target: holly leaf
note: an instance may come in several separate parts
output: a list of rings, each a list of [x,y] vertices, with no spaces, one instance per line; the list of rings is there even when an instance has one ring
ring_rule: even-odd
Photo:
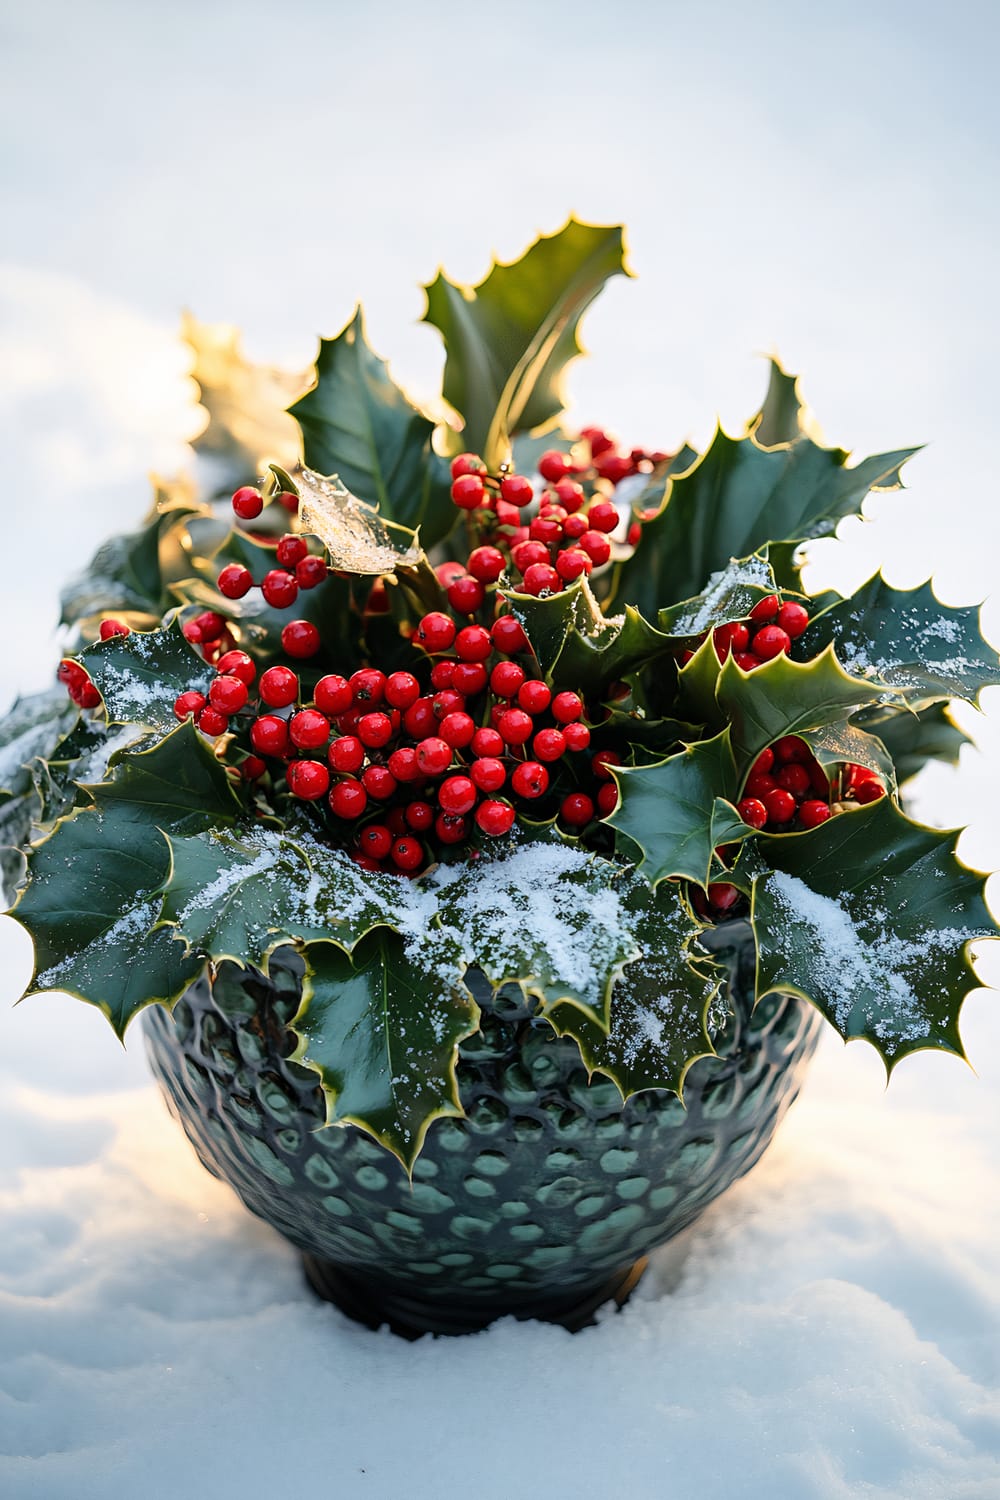
[[[832,819],[811,833],[764,836],[758,846],[771,869],[754,880],[752,919],[758,946],[758,998],[773,991],[798,993],[813,1003],[846,1041],[862,1036],[877,1048],[889,1073],[902,1057],[915,1050],[934,1048],[965,1056],[957,1022],[964,995],[978,982],[966,950],[970,941],[997,933],[982,896],[983,877],[954,858],[955,832],[937,832],[912,821],[886,799]]]
[[[801,437],[804,429],[803,419],[806,408],[798,389],[799,377],[788,373],[777,358],[771,357],[769,361],[769,382],[763,405],[748,424],[747,430],[761,447],[770,448],[793,443]]]
[[[28,995],[53,990],[68,991],[104,1011],[120,1038],[134,1015],[150,1003],[172,1004],[199,972],[204,960],[186,953],[165,928],[152,931],[160,910],[160,889],[169,871],[169,849],[163,836],[129,804],[121,801],[102,808],[80,809],[58,823],[52,833],[32,850],[31,878],[11,913],[32,938],[36,960]]]
[[[328,1125],[353,1123],[394,1153],[409,1172],[433,1119],[463,1114],[455,1071],[458,1043],[477,1029],[479,1012],[462,978],[464,966],[461,946],[441,933],[434,943],[432,977],[429,983],[426,950],[430,935],[411,943],[382,926],[368,935],[350,955],[331,942],[311,943],[307,950],[307,982],[302,1008],[291,1024],[301,1039],[292,1059],[319,1072],[326,1100]]]
[[[643,851],[637,870],[652,887],[666,879],[691,879],[704,888],[708,885],[715,850],[719,845],[740,842],[754,833],[732,806],[737,795],[738,779],[728,729],[716,737],[690,746],[654,764],[631,767],[609,767],[619,788],[619,803],[604,821]]]
[[[671,600],[695,597],[713,573],[725,568],[731,557],[746,557],[761,550],[769,541],[801,541],[832,534],[841,518],[859,512],[869,491],[900,488],[899,470],[915,448],[872,457],[848,469],[844,450],[822,448],[805,436],[790,446],[764,449],[750,437],[732,439],[719,428],[708,450],[692,468],[669,479],[661,511],[643,525],[642,539],[634,554],[622,564],[615,592],[651,617]]]
[[[587,225],[572,218],[554,235],[537,239],[519,260],[508,264],[494,263],[489,273],[475,288],[453,283],[441,272],[425,289],[428,306],[423,320],[440,329],[446,347],[443,397],[464,420],[463,444],[484,456],[489,466],[506,457],[506,436],[549,424],[564,409],[563,369],[581,351],[577,331],[580,318],[610,276],[626,273],[622,227]]]
[[[743,559],[731,558],[726,566],[712,575],[703,591],[693,598],[660,610],[656,619],[660,630],[670,636],[685,639],[699,635],[719,625],[745,619],[761,598],[777,592],[777,585],[769,560],[764,556],[755,554]]]
[[[520,620],[545,677],[554,688],[570,687],[589,696],[598,696],[604,687],[674,649],[677,643],[647,622],[635,609],[628,605],[620,615],[607,618],[584,577],[561,592],[544,599],[513,591],[505,594],[512,613]]]
[[[912,590],[895,590],[877,573],[849,598],[842,599],[814,617],[800,641],[802,651],[810,656],[832,643],[850,673],[893,687],[914,709],[956,697],[976,704],[983,687],[1000,684],[1000,658],[982,637],[978,607],[951,608],[936,599],[930,581]]]
[[[948,764],[958,764],[961,747],[972,741],[952,720],[946,704],[939,703],[922,710],[899,712],[880,717],[880,710],[867,710],[858,716],[858,725],[872,728],[886,748],[894,764],[897,781],[901,785],[915,775],[932,759]]]
[[[155,827],[179,837],[222,825],[232,825],[243,814],[243,806],[223,765],[188,719],[149,749],[120,753],[113,764],[111,779],[87,787],[97,807],[103,810],[118,804],[130,812],[135,824]]]
[[[612,980],[637,949],[626,927],[619,889],[625,872],[620,864],[570,848],[543,831],[536,840],[517,847],[504,857],[442,868],[431,881],[438,894],[440,924],[458,938],[467,954],[496,989],[511,980],[542,1001],[542,1014],[564,1002],[587,1014],[599,1027],[606,1028]]]
[[[694,923],[675,886],[661,884],[653,891],[644,881],[635,881],[626,899],[632,933],[640,951],[638,957],[628,962],[614,984],[607,1034],[576,1010],[558,1005],[548,1018],[558,1033],[575,1036],[589,1073],[599,1072],[613,1079],[625,1099],[644,1089],[668,1089],[682,1096],[685,1074],[697,1058],[714,1053],[707,1029],[707,1015],[723,984],[727,971],[701,955],[694,956],[693,944],[702,929]]]
[[[173,861],[163,903],[163,921],[174,924],[190,947],[205,950],[215,959],[228,958],[240,964],[260,964],[281,943],[335,941],[348,951],[373,927],[381,923],[395,924],[401,896],[396,877],[369,875],[359,869],[342,851],[329,849],[304,835],[294,839],[267,828],[238,832],[215,828],[194,837],[170,838]]]
[[[885,690],[847,674],[837,661],[832,645],[813,661],[798,664],[782,654],[747,674],[729,657],[721,668],[716,691],[717,705],[732,728],[732,748],[742,777],[762,750],[784,735],[803,735],[842,723],[851,712],[882,700]]]
[[[316,384],[289,410],[302,430],[305,460],[311,469],[325,475],[336,475],[347,490],[377,509],[383,518],[420,532],[421,543],[428,549],[449,534],[459,517],[450,497],[450,470],[446,460],[433,451],[432,440],[435,424],[414,407],[390,378],[388,367],[367,345],[361,306],[337,338],[322,341],[315,368]]]
[[[169,533],[191,516],[201,513],[201,507],[181,501],[156,505],[139,531],[112,536],[100,546],[85,569],[65,586],[61,593],[61,625],[72,625],[97,615],[114,613],[158,619],[169,601],[161,561],[161,550]]]
[[[239,331],[225,324],[203,324],[187,313],[182,320],[182,336],[194,352],[192,375],[199,387],[201,404],[207,415],[207,425],[191,445],[198,455],[209,458],[218,469],[217,492],[221,494],[257,475],[270,460],[290,468],[299,455],[298,429],[285,408],[301,394],[308,382],[308,375],[295,375],[248,361],[242,351]]]
[[[166,732],[177,724],[172,708],[176,698],[183,691],[196,690],[207,693],[213,672],[184,637],[179,622],[175,620],[164,628],[148,632],[132,631],[128,636],[114,636],[105,641],[95,643],[79,654],[78,658],[101,695],[109,722],[145,725]]]
[[[78,715],[63,687],[54,687],[26,697],[18,696],[0,722],[0,805],[12,798],[23,796],[30,791],[32,783],[30,764],[36,757],[49,755]]]

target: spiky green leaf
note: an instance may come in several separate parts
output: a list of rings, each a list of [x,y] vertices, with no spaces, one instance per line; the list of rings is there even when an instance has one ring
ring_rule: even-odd
[[[63,687],[54,687],[32,695],[17,698],[0,721],[0,806],[10,798],[23,796],[30,791],[32,782],[30,764],[33,759],[50,755],[78,715],[78,711],[69,700]]]
[[[767,557],[761,553],[742,559],[733,558],[709,579],[705,589],[693,598],[661,609],[656,617],[659,629],[669,635],[686,639],[694,637],[719,625],[745,619],[761,598],[776,592],[777,586],[774,574]]]
[[[937,704],[916,712],[898,712],[881,716],[877,711],[866,711],[857,717],[859,726],[869,727],[885,746],[894,764],[897,782],[901,785],[915,775],[932,759],[948,764],[957,764],[962,746],[972,741],[952,720],[946,704]]]
[[[427,933],[408,942],[397,933],[382,926],[364,939],[350,955],[331,942],[309,944],[306,995],[293,1027],[301,1039],[293,1060],[318,1071],[326,1099],[328,1124],[351,1122],[372,1135],[409,1169],[418,1154],[429,1124],[438,1117],[462,1114],[455,1071],[458,1043],[476,1029],[479,1013],[461,977],[464,971],[462,947],[446,934]]]
[[[86,648],[78,657],[101,694],[109,721],[118,724],[139,724],[166,731],[176,726],[173,704],[180,693],[191,690],[207,693],[213,672],[184,637],[177,620],[164,628],[148,632],[133,631],[127,636],[115,636]]]
[[[571,688],[594,698],[609,683],[619,679],[675,649],[677,643],[650,624],[630,605],[618,616],[606,617],[584,577],[561,592],[543,599],[512,591],[506,595],[512,613],[521,621],[543,673],[554,689]]]
[[[798,390],[799,377],[788,373],[777,358],[769,359],[769,383],[763,404],[747,427],[761,447],[768,448],[796,442],[802,434],[802,418],[804,404]]]
[[[963,866],[954,855],[955,833],[934,831],[909,820],[886,798],[835,818],[810,833],[764,836],[758,846],[767,865],[755,879],[752,910],[759,955],[757,994],[791,990],[811,1000],[845,1039],[864,1037],[879,1051],[889,1072],[907,1052],[933,1047],[964,1056],[957,1019],[964,996],[977,982],[966,948],[971,940],[996,934],[982,895],[983,877]]]

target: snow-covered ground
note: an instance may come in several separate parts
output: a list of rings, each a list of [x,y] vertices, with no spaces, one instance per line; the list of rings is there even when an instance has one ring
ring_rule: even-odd
[[[314,331],[335,332],[363,296],[373,342],[418,393],[433,390],[438,355],[413,284],[443,260],[455,275],[477,278],[492,247],[507,256],[565,215],[628,220],[638,283],[615,283],[587,325],[594,360],[572,375],[577,414],[650,444],[706,436],[717,407],[731,428],[755,406],[763,379],[756,352],[777,347],[805,384],[831,438],[869,451],[927,437],[905,496],[883,499],[819,559],[816,580],[855,583],[883,561],[894,584],[918,583],[932,568],[947,602],[969,602],[993,589],[1000,538],[993,495],[996,194],[995,12],[973,4],[847,4],[810,13],[786,3],[634,6],[629,27],[591,0],[477,10],[468,6],[175,3],[158,11],[110,0],[82,6],[38,0],[4,14],[3,140],[18,143],[8,169],[0,282],[5,551],[0,699],[42,684],[51,669],[56,588],[100,532],[131,526],[146,504],[145,471],[181,464],[192,411],[174,331],[179,307],[245,325],[252,353],[305,365]],[[503,1323],[474,1338],[408,1344],[357,1328],[305,1291],[294,1253],[201,1170],[149,1081],[137,1034],[123,1052],[98,1014],[57,995],[11,1009],[31,967],[23,934],[0,920],[0,1491],[5,1500],[220,1500],[328,1490],[348,1500],[423,1500],[473,1491],[484,1500],[697,1496],[710,1500],[997,1500],[1000,1485],[1000,1006],[986,990],[969,999],[963,1032],[976,1072],[944,1057],[908,1059],[887,1091],[873,1053],[828,1039],[768,1158],[680,1241],[662,1251],[627,1309],[574,1338],[552,1327]],[[924,778],[916,811],[939,824],[971,823],[961,851],[981,868],[1000,865],[1000,690],[975,728],[984,752]],[[981,976],[1000,985],[1000,954],[985,951]],[[985,623],[1000,641],[1000,607],[992,600]]]

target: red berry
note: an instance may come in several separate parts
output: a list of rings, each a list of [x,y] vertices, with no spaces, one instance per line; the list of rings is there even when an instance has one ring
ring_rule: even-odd
[[[452,645],[456,635],[456,624],[451,617],[437,611],[433,611],[424,616],[419,622],[413,639],[428,652],[435,653],[446,650]]]
[[[523,744],[530,738],[535,726],[529,714],[518,708],[503,710],[498,719],[497,727],[506,744],[516,746]]]
[[[176,699],[173,706],[173,711],[178,719],[183,720],[192,714],[196,716],[204,709],[207,700],[203,694],[194,690],[181,693]]]
[[[808,830],[819,826],[831,817],[831,810],[826,802],[815,799],[810,799],[802,802],[798,811],[799,822],[803,828]]]
[[[75,695],[75,701],[84,709],[96,708],[102,701],[101,696],[93,682],[87,679],[80,686]],[[223,729],[213,730],[206,729],[205,733],[221,733]],[[207,708],[202,711],[202,718],[207,713],[215,712]]]
[[[452,748],[445,740],[437,736],[428,736],[420,741],[416,747],[416,763],[422,774],[429,776],[441,775],[451,764],[452,756]]]
[[[415,739],[422,739],[436,728],[438,722],[434,711],[433,700],[429,697],[423,696],[415,701],[404,713],[403,721],[406,733]]]
[[[801,798],[810,787],[811,783],[810,773],[806,767],[800,763],[790,762],[780,768],[775,778],[778,786],[792,793],[797,799]]]
[[[546,597],[561,592],[563,588],[563,581],[557,571],[549,564],[540,562],[531,564],[524,572],[522,587],[523,591],[536,597]]]
[[[303,619],[290,622],[283,627],[281,634],[282,647],[287,654],[297,659],[308,659],[315,655],[320,647],[320,635],[316,625]]]
[[[410,672],[398,671],[389,675],[385,681],[384,694],[386,702],[392,707],[402,711],[412,705],[420,695],[419,682]]]
[[[398,868],[407,872],[415,872],[423,862],[423,848],[417,839],[405,835],[396,839],[391,851],[391,858]]]
[[[304,539],[296,534],[285,534],[277,544],[276,551],[276,560],[282,567],[294,569],[299,562],[305,558],[308,553],[308,548]]]
[[[767,772],[771,770],[775,760],[776,748],[767,747],[758,754],[751,768],[751,772]],[[779,740],[777,744],[791,743],[794,737],[789,737],[784,740]],[[799,757],[788,755],[784,759],[794,759]]]
[[[474,755],[482,757],[493,757],[501,755],[504,751],[505,745],[502,737],[495,728],[483,727],[476,730],[470,743],[470,747]]]
[[[584,827],[593,820],[595,809],[592,799],[584,793],[576,792],[568,795],[561,804],[560,815],[563,821],[572,827]]]
[[[503,661],[493,668],[489,678],[490,688],[494,695],[500,698],[509,699],[515,696],[525,680],[525,674],[522,668],[513,662]]]
[[[731,909],[739,899],[740,893],[736,887],[729,883],[711,883],[707,889],[708,902],[716,911],[725,911]]]
[[[313,709],[303,709],[292,716],[289,722],[289,734],[293,744],[300,749],[314,749],[325,746],[330,736],[331,728],[329,721],[323,714]]]
[[[630,456],[611,453],[602,453],[595,459],[594,466],[599,475],[615,484],[632,472],[633,464]]]
[[[237,677],[249,687],[254,682],[256,675],[256,665],[250,656],[245,652],[233,649],[221,656],[216,664],[217,672]]]
[[[602,781],[610,781],[612,777],[611,772],[608,768],[612,766],[620,766],[622,762],[619,754],[612,750],[603,750],[595,753],[591,761],[591,768],[596,778]]]
[[[713,632],[713,642],[720,662],[725,660],[730,651],[736,653],[745,651],[749,642],[749,629],[745,624],[738,622],[718,626]]]
[[[597,501],[590,506],[587,515],[587,519],[591,529],[604,533],[609,533],[615,530],[618,524],[619,518],[616,507],[608,501]]]
[[[761,665],[761,659],[751,652],[735,652],[733,659],[741,670],[745,672],[752,671]]]
[[[480,608],[485,598],[483,583],[471,575],[458,578],[447,587],[447,596],[450,606],[461,614],[471,614]]]
[[[275,715],[265,715],[255,721],[251,727],[250,736],[253,747],[262,754],[276,756],[283,755],[287,749],[289,740],[288,726],[285,720]]]
[[[289,668],[282,666],[274,666],[266,670],[260,678],[259,691],[262,701],[270,707],[284,707],[294,702],[299,694],[299,681],[297,675]]]
[[[781,605],[777,615],[777,624],[793,640],[802,635],[809,625],[810,618],[806,609],[800,604],[794,601],[787,601]]]
[[[593,561],[582,549],[571,547],[558,553],[555,562],[555,569],[564,582],[570,583],[583,575],[589,575],[593,567]]]
[[[531,679],[523,683],[518,692],[517,697],[518,706],[528,713],[535,715],[542,713],[549,707],[551,700],[551,691],[545,683],[538,679]]]
[[[258,756],[250,755],[245,758],[240,767],[240,771],[244,780],[251,781],[259,779],[267,770],[266,762]]]
[[[495,621],[491,630],[491,638],[494,648],[503,654],[512,656],[523,653],[528,649],[528,641],[520,622],[511,614],[501,616]]]
[[[470,744],[475,733],[476,728],[474,720],[466,713],[461,711],[454,711],[444,716],[440,722],[439,729],[440,737],[454,748],[463,749]]]
[[[477,797],[476,786],[467,775],[454,775],[446,778],[438,787],[438,803],[445,812],[455,815],[462,815],[470,811],[475,804]]]
[[[579,539],[579,545],[590,558],[595,566],[600,566],[607,562],[611,555],[611,545],[606,535],[598,530],[587,530]]]
[[[585,517],[580,514],[570,514],[563,526],[563,535],[566,540],[577,541],[590,529]]]
[[[323,558],[313,555],[308,555],[296,564],[295,571],[296,582],[301,589],[306,590],[312,589],[325,581],[327,576],[327,565]]]
[[[601,784],[597,796],[597,809],[602,817],[607,817],[614,811],[618,804],[619,792],[617,785],[613,782]]]
[[[578,752],[588,748],[590,741],[590,731],[588,727],[579,722],[571,722],[564,725],[563,734],[567,749],[571,752]]]
[[[782,763],[797,762],[805,762],[810,759],[811,753],[805,741],[799,736],[792,735],[779,738],[773,746],[773,757]]]
[[[470,453],[464,453],[455,457],[451,462],[450,468],[451,476],[453,480],[465,475],[474,474],[481,474],[486,472],[486,465],[480,456]]]
[[[331,717],[336,717],[349,709],[353,701],[353,690],[345,678],[336,674],[330,674],[321,678],[317,683],[314,690],[314,701],[319,709]]]
[[[387,679],[380,670],[368,667],[354,672],[349,680],[354,699],[357,703],[373,707],[383,701]]]
[[[750,618],[756,623],[769,623],[775,619],[779,610],[779,598],[772,594],[764,597],[757,602],[750,611]]]
[[[501,760],[494,757],[482,757],[472,761],[469,771],[470,778],[476,787],[483,792],[492,792],[498,790],[503,784],[506,778],[506,770]]]
[[[290,514],[297,514],[299,507],[299,496],[293,492],[283,491],[277,494],[275,498],[277,502],[283,506]]]
[[[455,691],[465,697],[472,697],[481,692],[485,688],[487,681],[487,672],[485,666],[478,662],[460,662],[455,664],[452,679],[452,685]]]
[[[559,503],[569,516],[579,511],[584,502],[585,496],[582,486],[575,481],[567,477],[555,482],[554,490]]]
[[[505,561],[501,552],[494,547],[484,545],[473,550],[468,559],[468,570],[473,579],[483,584],[495,583],[505,568]]]
[[[770,773],[752,770],[747,779],[744,790],[747,796],[751,798],[763,799],[766,795],[776,790],[778,785],[775,779]]]
[[[273,608],[282,609],[290,607],[294,603],[298,593],[298,585],[295,575],[282,569],[273,569],[266,574],[261,585],[261,591],[266,602]]]
[[[579,695],[570,691],[561,691],[554,696],[551,705],[552,715],[560,724],[568,724],[577,720],[582,716],[584,705]]]
[[[517,543],[512,549],[511,557],[516,567],[523,573],[532,565],[538,563],[547,563],[549,559],[549,549],[539,540],[527,540]]]
[[[540,475],[551,483],[555,483],[562,479],[573,466],[569,456],[556,450],[549,450],[542,455],[538,466]]]
[[[358,834],[357,841],[362,852],[374,860],[381,860],[389,854],[393,842],[391,831],[383,824],[371,823]]]
[[[766,625],[756,633],[753,639],[752,646],[753,653],[759,658],[765,661],[772,659],[789,650],[791,642],[789,637],[785,631],[776,625]]]
[[[361,782],[354,779],[347,779],[336,784],[330,792],[329,805],[334,814],[342,819],[354,820],[361,816],[367,807],[368,799],[367,794]]]
[[[475,813],[475,820],[482,833],[492,837],[501,836],[509,831],[514,821],[515,815],[513,807],[508,803],[498,800],[488,799],[479,804]]]
[[[330,746],[328,753],[328,759],[331,767],[338,773],[352,773],[360,769],[366,756],[363,742],[355,735],[348,734],[336,738]]]
[[[451,689],[443,689],[434,694],[432,701],[432,710],[437,725],[447,714],[465,711],[465,700],[461,694]]]
[[[228,715],[234,714],[244,707],[248,698],[247,684],[235,676],[222,675],[215,678],[210,687],[208,696],[211,706],[219,712]]]
[[[439,690],[448,688],[452,686],[456,663],[450,659],[444,659],[434,664],[430,674],[430,682],[432,687]]]
[[[515,769],[511,778],[511,785],[516,794],[527,799],[535,799],[545,794],[549,784],[549,774],[545,766],[539,762],[530,760],[520,763]]]
[[[391,775],[399,782],[406,782],[418,779],[420,772],[417,762],[415,749],[411,747],[400,747],[388,756],[388,768]]]
[[[197,727],[206,735],[214,738],[226,732],[229,722],[225,714],[210,706],[206,706],[200,713],[196,719]]]
[[[548,554],[548,548],[559,542],[563,534],[563,527],[562,522],[554,517],[540,515],[534,518],[529,525],[529,541],[544,545]]]
[[[214,611],[205,611],[198,615],[190,623],[196,628],[199,633],[195,639],[205,643],[211,643],[219,640],[225,629],[227,623],[223,617]]]
[[[746,797],[737,804],[737,810],[743,822],[756,829],[763,829],[767,821],[768,815],[765,805],[755,797]]]
[[[259,491],[255,488],[248,486],[243,486],[236,490],[232,497],[232,507],[235,513],[242,519],[253,519],[260,515],[263,509],[263,500]]]
[[[466,510],[474,510],[487,502],[487,493],[481,478],[475,473],[465,473],[458,476],[453,482],[451,488],[451,496],[455,505]]]
[[[866,805],[881,799],[885,794],[885,787],[877,779],[867,779],[857,786],[854,792],[854,798],[859,804]]]
[[[535,757],[540,761],[550,763],[556,761],[564,755],[567,747],[564,732],[554,728],[544,728],[535,734],[532,747]]]
[[[434,820],[434,810],[431,804],[421,799],[410,802],[405,811],[405,824],[414,831],[421,832],[431,827]]]
[[[514,474],[503,477],[500,484],[500,494],[503,501],[519,509],[529,505],[534,497],[534,491],[530,480],[523,476]]]
[[[102,642],[116,636],[126,636],[130,634],[129,627],[117,619],[109,618],[102,621],[99,627],[99,637]]]
[[[781,824],[787,823],[794,817],[796,810],[796,800],[789,791],[779,788],[763,793],[761,799],[766,807],[769,821],[774,823]]]
[[[361,780],[369,796],[378,801],[388,800],[397,791],[397,780],[390,770],[386,766],[367,766],[362,773]]]
[[[489,657],[493,649],[490,634],[482,625],[469,625],[460,630],[454,640],[454,648],[460,659],[467,662],[483,662]]]
[[[407,823],[404,814],[404,809],[399,805],[388,810],[384,820],[395,838],[407,832]]]

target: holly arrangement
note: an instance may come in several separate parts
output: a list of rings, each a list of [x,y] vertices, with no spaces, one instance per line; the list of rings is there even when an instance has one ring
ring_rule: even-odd
[[[705,453],[624,448],[600,428],[562,429],[562,381],[583,312],[609,277],[624,270],[621,230],[573,221],[470,289],[439,276],[427,289],[427,317],[446,342],[443,394],[455,420],[437,425],[409,402],[366,343],[360,310],[301,382],[250,367],[218,331],[189,326],[209,426],[198,445],[202,484],[164,486],[143,529],[108,541],[63,597],[70,646],[53,691],[16,704],[0,729],[0,832],[9,845],[3,869],[37,953],[32,990],[69,989],[105,1011],[120,1034],[144,1005],[173,1002],[204,969],[227,959],[266,970],[276,951],[295,945],[307,962],[295,1057],[320,1075],[331,1123],[354,1121],[411,1165],[432,1119],[458,1111],[456,1045],[479,1025],[468,972],[520,989],[536,1023],[576,1038],[585,1061],[622,1089],[682,1089],[690,1062],[710,1052],[727,1010],[726,975],[704,933],[736,922],[756,940],[759,996],[790,989],[813,1002],[845,1038],[867,1037],[891,1067],[910,1050],[934,1046],[962,1055],[957,1013],[974,979],[967,944],[994,931],[979,877],[955,859],[954,836],[915,824],[899,807],[899,786],[931,758],[955,760],[964,738],[946,709],[1000,679],[974,610],[943,607],[928,586],[899,592],[875,576],[851,597],[808,595],[801,577],[804,545],[859,511],[870,490],[897,488],[906,450],[854,463],[804,432],[796,381],[774,363],[765,402],[738,437],[718,431]]]

